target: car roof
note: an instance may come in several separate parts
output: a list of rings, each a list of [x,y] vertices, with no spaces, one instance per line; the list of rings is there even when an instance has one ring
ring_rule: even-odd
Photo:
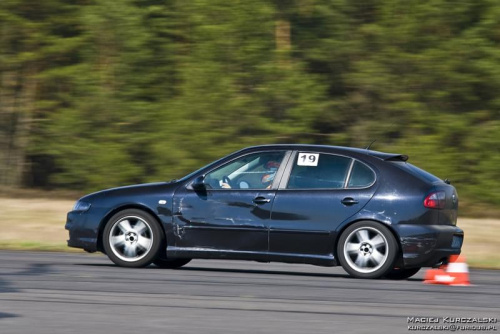
[[[337,153],[355,153],[361,155],[371,156],[387,161],[407,161],[409,156],[401,154],[381,152],[367,149],[356,148],[340,146],[321,145],[305,144],[269,144],[267,145],[261,145],[249,147],[241,151],[251,150],[251,151],[263,149],[281,149],[294,150],[315,151],[319,151]]]

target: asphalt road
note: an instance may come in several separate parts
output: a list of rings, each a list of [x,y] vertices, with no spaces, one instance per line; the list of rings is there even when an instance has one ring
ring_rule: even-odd
[[[408,332],[408,317],[491,317],[500,319],[500,271],[472,270],[471,277],[474,287],[458,287],[427,285],[422,282],[423,271],[408,281],[362,280],[349,278],[341,268],[325,268],[306,265],[270,264],[236,261],[195,260],[180,270],[159,269],[153,266],[142,269],[128,269],[116,267],[104,255],[0,251],[0,333],[142,333],[404,333]],[[496,329],[500,332],[500,324],[495,323]]]

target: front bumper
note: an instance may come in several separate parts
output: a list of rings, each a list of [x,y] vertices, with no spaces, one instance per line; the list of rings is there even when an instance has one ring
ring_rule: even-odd
[[[92,252],[97,251],[98,223],[96,224],[94,219],[92,219],[92,215],[87,212],[72,211],[67,214],[67,218],[65,226],[65,229],[69,231],[69,238],[67,242],[68,247],[80,248]]]
[[[443,262],[447,262],[450,256],[460,254],[464,235],[463,231],[459,227],[448,225],[424,225],[402,224],[401,225],[393,226],[400,238],[400,243],[402,250],[402,255],[403,265],[405,268],[416,267],[431,267]]]

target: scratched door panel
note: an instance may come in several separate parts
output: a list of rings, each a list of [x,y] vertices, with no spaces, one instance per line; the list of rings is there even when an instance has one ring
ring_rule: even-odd
[[[175,194],[174,203],[174,221],[175,247],[180,250],[189,248],[193,250],[216,250],[232,252],[268,252],[268,229],[266,223],[270,217],[270,212],[274,199],[275,191],[265,190],[256,190],[232,189],[197,191],[182,189]],[[256,204],[252,201],[258,197],[263,197],[270,200],[266,203]]]

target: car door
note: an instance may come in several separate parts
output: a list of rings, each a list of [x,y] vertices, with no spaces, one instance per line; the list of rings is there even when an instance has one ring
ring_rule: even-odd
[[[235,257],[248,255],[252,252],[267,254],[268,248],[268,228],[267,223],[270,218],[271,210],[279,181],[275,177],[280,174],[284,168],[282,161],[291,154],[284,151],[267,151],[248,154],[236,158],[216,168],[205,175],[203,189],[196,190],[189,186],[178,189],[174,195],[174,221],[175,249],[180,250],[194,250],[199,253],[210,253],[212,257]]]
[[[335,232],[339,224],[359,211],[371,198],[375,191],[375,172],[365,164],[346,156],[318,152],[298,151],[291,157],[283,178],[275,197],[271,218],[269,223],[270,235],[269,247],[270,253],[283,254],[298,256],[316,256],[328,258],[333,258]]]

